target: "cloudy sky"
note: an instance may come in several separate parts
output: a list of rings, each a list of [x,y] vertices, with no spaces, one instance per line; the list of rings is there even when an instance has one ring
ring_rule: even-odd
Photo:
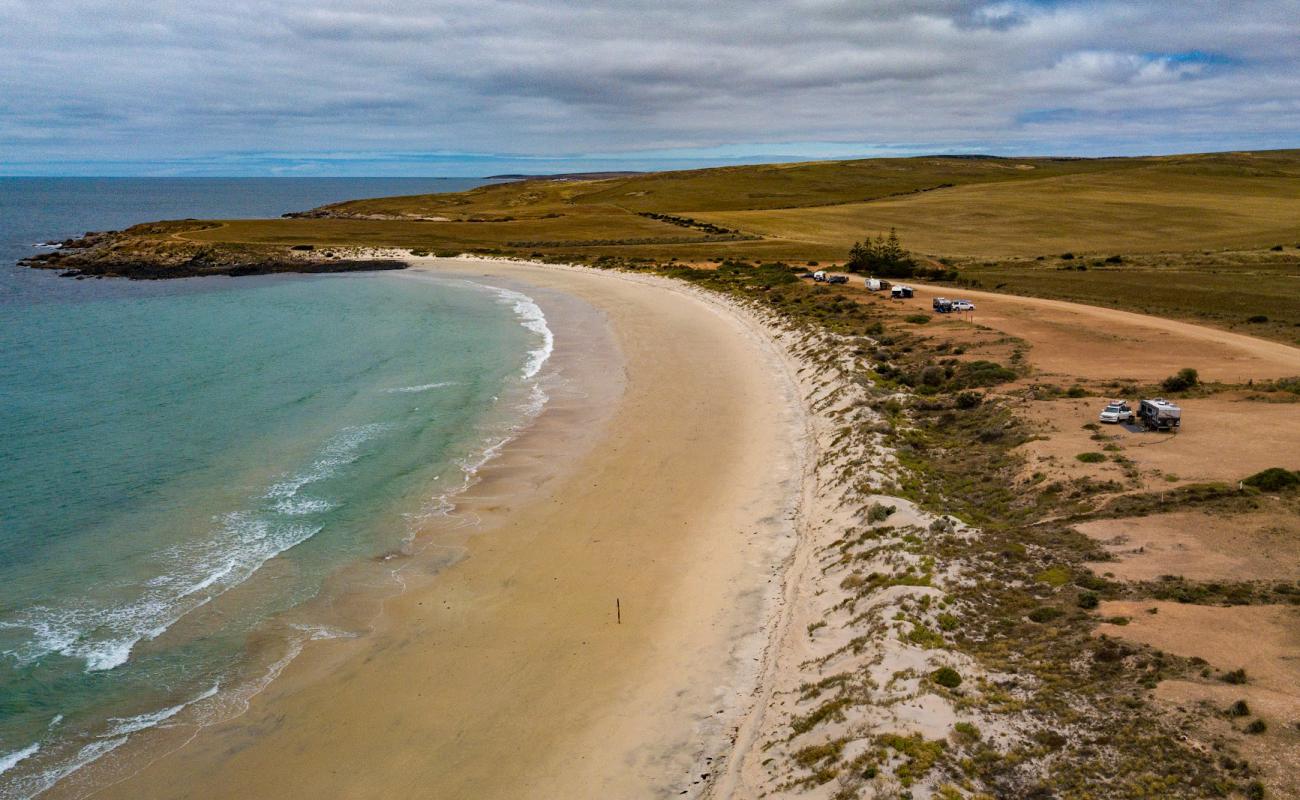
[[[1093,155],[1300,147],[1300,0],[1124,1],[798,0],[758,2],[655,0],[371,0],[0,0],[0,174],[455,175],[621,168],[661,168],[766,160],[948,152]]]

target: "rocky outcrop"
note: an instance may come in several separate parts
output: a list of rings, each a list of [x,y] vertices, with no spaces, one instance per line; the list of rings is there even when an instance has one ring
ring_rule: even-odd
[[[62,277],[122,277],[136,279],[163,279],[217,275],[231,276],[278,273],[324,273],[400,269],[406,266],[403,261],[354,258],[325,248],[293,248],[225,243],[208,243],[181,238],[179,234],[207,229],[219,224],[192,220],[137,225],[123,231],[89,232],[82,236],[59,243],[57,249],[20,260],[19,265],[42,269],[59,270]]]

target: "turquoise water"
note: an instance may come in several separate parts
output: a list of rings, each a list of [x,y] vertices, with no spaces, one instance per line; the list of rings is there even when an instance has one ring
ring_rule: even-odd
[[[55,284],[0,308],[0,767],[0,798],[29,797],[72,768],[118,747],[133,733],[170,719],[192,702],[231,688],[248,666],[247,642],[266,620],[317,595],[326,577],[342,566],[401,548],[421,514],[436,513],[440,494],[463,484],[468,469],[538,405],[533,381],[550,346],[541,311],[523,295],[461,281],[382,274],[201,280],[133,289],[104,281],[102,293],[76,286],[63,295]]]

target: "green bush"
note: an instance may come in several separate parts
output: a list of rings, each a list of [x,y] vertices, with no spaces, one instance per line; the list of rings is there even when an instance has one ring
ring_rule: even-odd
[[[1190,368],[1182,368],[1178,373],[1165,379],[1160,386],[1167,392],[1175,392],[1184,391],[1193,387],[1199,384],[1199,376],[1197,370]]]
[[[913,314],[904,317],[904,321],[914,324],[926,324],[931,320],[930,316],[923,314]]]
[[[957,688],[962,682],[962,678],[957,671],[949,667],[941,667],[930,674],[931,680],[935,683],[946,688]]]
[[[1278,467],[1272,467],[1245,478],[1242,482],[1247,485],[1265,491],[1279,491],[1300,485],[1300,472],[1294,472]]]
[[[1099,605],[1099,599],[1098,595],[1092,592],[1084,592],[1078,598],[1077,603],[1078,607],[1087,610],[1097,609]]]
[[[1034,609],[1028,614],[1028,618],[1035,623],[1043,624],[1055,620],[1064,614],[1060,609],[1049,606],[1041,606]]]
[[[1267,323],[1270,319],[1265,315],[1254,315],[1247,318],[1246,322],[1253,324],[1260,324]]]
[[[1267,724],[1261,719],[1257,718],[1245,727],[1244,731],[1248,734],[1255,735],[1264,733],[1267,729]]]
[[[1240,717],[1249,716],[1250,712],[1249,708],[1245,700],[1238,700],[1229,707],[1228,712],[1229,716]]]
[[[896,507],[891,505],[887,506],[877,503],[873,503],[868,510],[868,522],[873,523],[884,521],[886,519],[896,511]]]
[[[1082,386],[1076,384],[1069,389],[1067,393],[1067,397],[1074,398],[1080,398],[1088,396],[1087,390]]]
[[[1238,685],[1247,683],[1247,676],[1244,669],[1237,669],[1224,674],[1222,680],[1226,683]]]
[[[978,407],[982,401],[982,396],[975,392],[961,392],[956,399],[956,407],[963,410],[968,410]]]
[[[1098,463],[1106,461],[1106,457],[1103,453],[1097,452],[1086,452],[1075,455],[1077,460],[1084,463]]]

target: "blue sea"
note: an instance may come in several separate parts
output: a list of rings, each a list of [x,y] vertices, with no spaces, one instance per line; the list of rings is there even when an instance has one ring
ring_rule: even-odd
[[[526,295],[456,279],[413,279],[400,273],[188,279],[173,281],[74,280],[13,265],[39,242],[148,220],[190,217],[268,217],[354,197],[462,190],[483,182],[431,179],[0,179],[0,798],[31,797],[83,765],[249,679],[257,666],[249,645],[275,619],[313,599],[339,569],[402,549],[418,520],[439,510],[477,464],[538,406],[536,380],[551,343],[544,315]],[[306,626],[300,636],[334,635]]]

